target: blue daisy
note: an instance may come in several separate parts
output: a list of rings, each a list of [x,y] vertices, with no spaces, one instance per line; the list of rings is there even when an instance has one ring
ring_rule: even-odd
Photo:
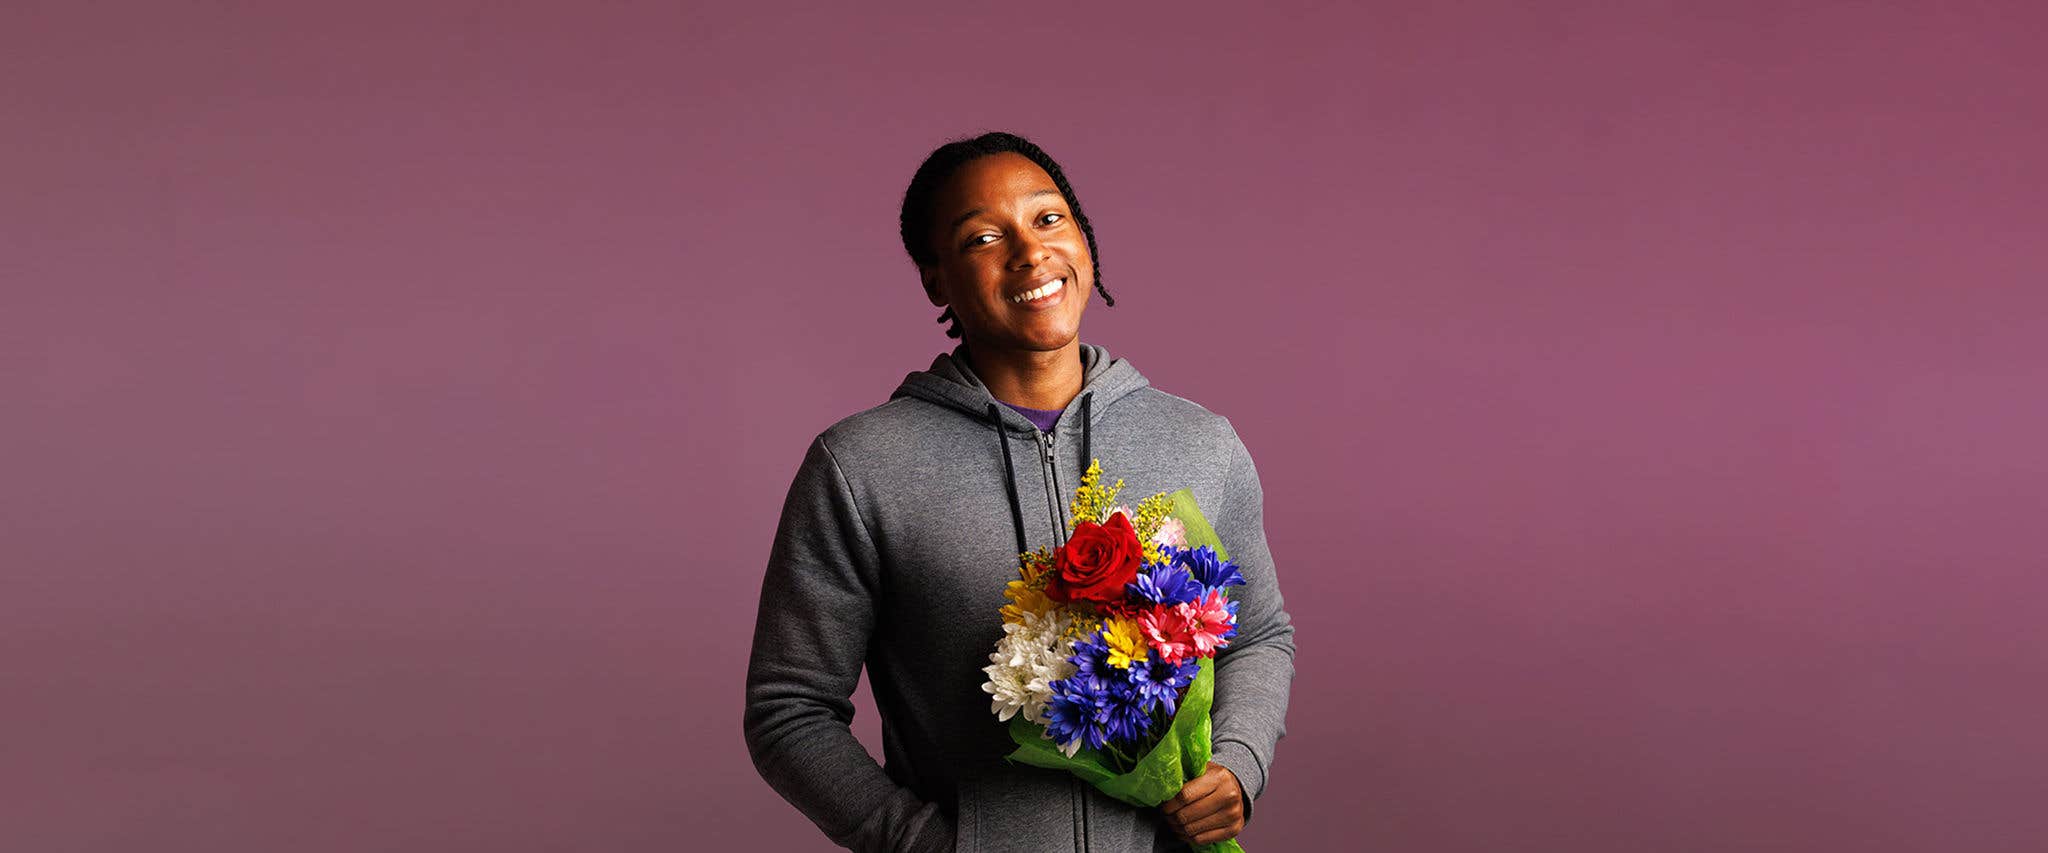
[[[1052,682],[1053,694],[1048,704],[1045,717],[1047,732],[1055,742],[1063,745],[1078,739],[1086,746],[1099,748],[1106,742],[1109,712],[1105,692],[1099,679],[1078,675],[1071,678]]]
[[[1234,585],[1243,585],[1246,581],[1235,564],[1219,558],[1211,547],[1205,545],[1192,549],[1171,549],[1173,563],[1186,569],[1192,578],[1208,591]]]
[[[1199,598],[1202,590],[1186,569],[1172,562],[1146,564],[1133,582],[1127,585],[1127,597],[1155,604],[1167,604],[1190,603]]]
[[[1162,709],[1165,716],[1170,717],[1176,712],[1178,699],[1200,670],[1198,660],[1191,658],[1178,665],[1166,663],[1155,653],[1144,662],[1133,666],[1129,669],[1131,683],[1141,698],[1144,707],[1149,713],[1155,706]]]

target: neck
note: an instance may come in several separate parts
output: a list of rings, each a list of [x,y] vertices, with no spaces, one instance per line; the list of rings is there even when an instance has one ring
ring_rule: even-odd
[[[1083,385],[1084,372],[1080,354],[1080,342],[1077,338],[1066,346],[1052,351],[986,349],[968,345],[966,349],[971,368],[997,400],[1023,407],[1044,410],[1063,410],[1079,393]]]

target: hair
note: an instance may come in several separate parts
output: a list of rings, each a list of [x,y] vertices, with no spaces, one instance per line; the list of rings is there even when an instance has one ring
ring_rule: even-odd
[[[1102,297],[1106,306],[1114,307],[1115,302],[1102,284],[1096,238],[1092,226],[1059,164],[1034,143],[1020,136],[1003,132],[989,132],[978,136],[951,141],[934,150],[917,169],[905,193],[900,219],[902,241],[913,262],[921,268],[936,265],[938,258],[932,244],[933,206],[940,190],[961,167],[981,158],[1001,153],[1015,153],[1025,157],[1045,171],[1060,192],[1085,236],[1090,254],[1094,288]],[[964,336],[958,319],[950,306],[936,320],[942,323],[950,322],[946,334],[954,339]]]

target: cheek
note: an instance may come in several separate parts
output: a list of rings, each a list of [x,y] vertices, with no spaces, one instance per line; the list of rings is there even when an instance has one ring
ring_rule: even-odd
[[[1067,247],[1066,253],[1073,263],[1083,275],[1092,275],[1091,264],[1091,256],[1084,236],[1076,230],[1072,237],[1066,241]]]
[[[1093,293],[1095,280],[1093,269],[1085,252],[1075,258],[1073,264],[1075,272],[1081,286],[1080,295],[1086,297]],[[1081,305],[1085,305],[1088,299],[1076,300]]]
[[[971,261],[962,261],[952,265],[948,271],[945,293],[957,311],[963,306],[968,306],[967,310],[981,313],[982,296],[995,291],[996,286],[989,282],[994,281],[987,270]]]
[[[974,294],[999,295],[1003,276],[999,268],[983,263],[973,263],[966,266],[961,272],[961,281],[966,295]]]

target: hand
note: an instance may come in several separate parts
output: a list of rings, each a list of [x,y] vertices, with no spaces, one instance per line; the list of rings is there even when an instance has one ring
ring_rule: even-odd
[[[1168,825],[1183,840],[1195,845],[1212,844],[1234,838],[1244,827],[1243,791],[1235,775],[1225,767],[1212,761],[1201,775],[1185,784],[1181,791],[1159,806]]]

